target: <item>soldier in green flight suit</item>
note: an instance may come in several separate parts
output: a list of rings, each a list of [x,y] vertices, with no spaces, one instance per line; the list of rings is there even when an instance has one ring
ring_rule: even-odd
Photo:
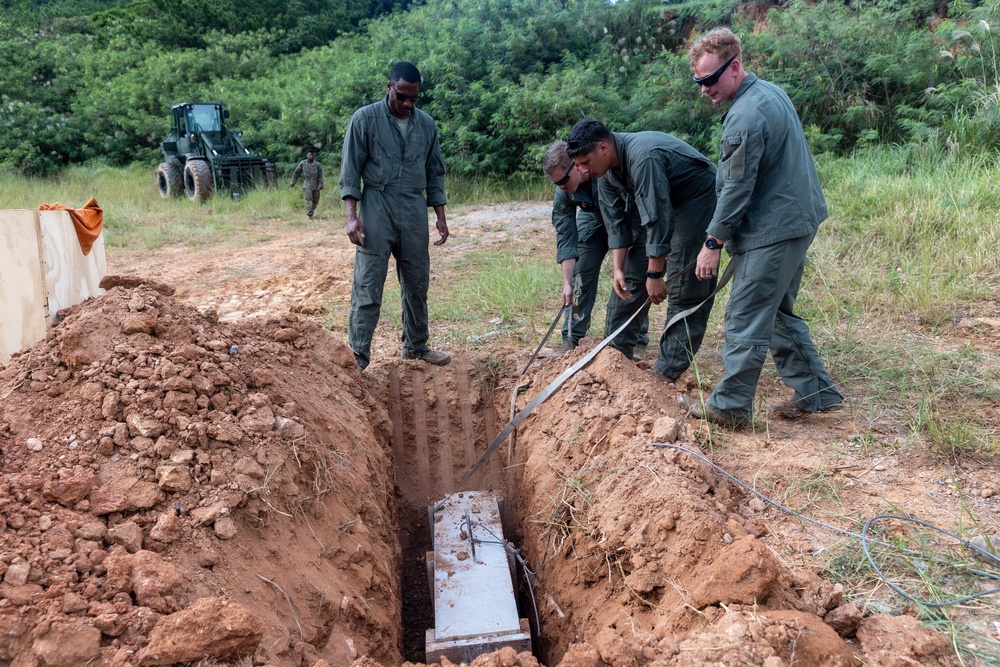
[[[293,173],[290,187],[294,188],[299,178],[303,178],[303,189],[306,206],[306,215],[312,219],[320,198],[320,192],[324,186],[322,167],[315,159],[315,150],[309,149],[306,153],[306,158],[299,163]]]
[[[638,215],[638,225],[645,237],[645,253],[649,262],[638,274],[625,271],[626,254],[622,248],[614,250],[615,269],[613,285],[623,304],[636,297],[644,298],[646,293],[655,305],[669,297],[667,321],[675,314],[704,302],[696,311],[662,333],[656,362],[648,372],[660,381],[673,382],[689,367],[703,339],[712,305],[711,296],[717,279],[700,281],[695,278],[694,265],[715,206],[715,167],[705,156],[681,140],[661,132],[613,133],[600,121],[589,119],[578,122],[572,129],[567,143],[569,156],[598,180],[599,203],[611,239],[632,235],[636,223],[627,211],[634,209]],[[664,281],[676,275],[668,287]],[[637,307],[630,302],[626,308]]]
[[[699,279],[716,275],[723,245],[737,263],[725,316],[723,358],[725,373],[703,404],[686,396],[678,397],[683,407],[696,417],[735,427],[751,425],[758,378],[769,350],[782,379],[794,391],[790,400],[771,407],[778,415],[791,418],[842,409],[844,400],[818,354],[805,321],[794,310],[809,247],[828,212],[814,161],[797,113],[789,97],[779,87],[742,69],[742,42],[728,27],[712,30],[695,41],[688,53],[694,81],[714,105],[732,102],[723,120],[717,189],[719,202],[704,237],[705,245],[698,257],[696,272]]]
[[[552,223],[556,230],[557,252],[556,261],[561,264],[563,280],[562,302],[567,306],[572,305],[575,297],[577,309],[568,328],[564,323],[562,334],[563,342],[559,352],[565,352],[576,347],[588,330],[595,301],[602,262],[609,251],[608,235],[597,201],[595,182],[586,170],[577,166],[568,155],[565,141],[556,141],[548,147],[542,169],[556,188],[553,200]],[[632,359],[635,346],[646,344],[641,330],[645,317],[645,312],[610,345]],[[631,314],[627,307],[617,304],[622,299],[613,292],[609,300],[605,331],[605,337],[616,330]],[[645,271],[645,256],[639,256],[644,249],[638,242],[638,250],[631,255]],[[646,300],[643,294],[637,305]]]
[[[343,143],[340,192],[346,204],[347,218],[346,231],[356,250],[349,320],[349,342],[360,370],[369,366],[371,341],[379,318],[389,257],[395,257],[402,302],[402,357],[443,366],[451,361],[449,354],[428,348],[427,297],[430,267],[429,248],[428,207],[434,207],[438,237],[434,245],[444,245],[449,234],[445,213],[444,168],[434,119],[415,107],[420,95],[421,77],[416,67],[408,62],[399,62],[391,69],[386,98],[357,110],[350,120]]]

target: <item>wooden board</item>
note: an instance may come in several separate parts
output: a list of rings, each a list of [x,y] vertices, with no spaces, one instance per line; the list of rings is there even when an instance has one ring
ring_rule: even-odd
[[[12,354],[44,337],[47,330],[45,303],[45,288],[41,266],[41,242],[35,211],[2,211],[0,215],[0,363],[6,363]]]
[[[67,211],[0,210],[0,363],[6,363],[12,354],[44,338],[49,327],[56,322],[58,311],[103,293],[98,285],[106,272],[106,257],[103,234],[97,240],[88,255],[83,254],[71,219]]]
[[[80,303],[90,297],[102,294],[99,284],[106,273],[106,258],[103,233],[98,238],[87,255],[83,254],[72,220],[66,211],[39,211],[45,283],[49,305],[49,324],[55,324],[58,310]]]

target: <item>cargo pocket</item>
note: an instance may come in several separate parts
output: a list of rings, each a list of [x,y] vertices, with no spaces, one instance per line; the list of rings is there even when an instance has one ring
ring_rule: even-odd
[[[746,148],[746,133],[741,133],[735,136],[724,137],[721,144],[721,151],[724,179],[727,181],[742,181],[744,177],[745,156]]]

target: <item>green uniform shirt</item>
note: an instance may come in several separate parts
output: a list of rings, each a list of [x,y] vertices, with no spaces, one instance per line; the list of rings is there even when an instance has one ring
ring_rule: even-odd
[[[609,234],[609,248],[630,247],[633,239],[631,209],[647,229],[647,256],[658,257],[669,254],[671,237],[676,224],[693,224],[704,217],[714,198],[715,167],[705,156],[681,140],[666,133],[647,131],[634,133],[612,133],[621,166],[609,170],[599,180],[600,205]]]
[[[723,131],[716,187],[718,202],[707,233],[726,241],[728,252],[735,254],[813,233],[828,214],[817,171],[797,114],[788,96],[777,86],[748,73],[736,92],[732,106],[723,118]]]
[[[570,194],[560,188],[556,188],[553,202],[552,223],[556,231],[557,253],[556,261],[560,263],[566,259],[579,258],[578,245],[587,241],[598,231],[604,231],[604,224],[597,201],[597,194],[594,190],[594,178],[580,184],[575,193]]]
[[[351,118],[343,144],[340,184],[341,199],[350,197],[363,202],[362,181],[365,189],[383,191],[388,198],[394,195],[410,196],[426,192],[426,206],[445,205],[444,179],[445,168],[441,154],[436,126],[430,115],[414,108],[410,114],[408,138],[404,141],[394,118],[389,112],[387,95],[383,100],[358,109]]]
[[[303,186],[305,190],[314,190],[324,188],[324,183],[322,169],[318,161],[314,160],[311,164],[306,160],[302,160],[298,165],[294,171],[290,185],[294,186],[301,176],[303,180]]]

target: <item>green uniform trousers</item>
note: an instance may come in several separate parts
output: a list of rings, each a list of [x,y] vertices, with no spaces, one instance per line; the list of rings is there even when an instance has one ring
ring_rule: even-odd
[[[349,344],[361,369],[369,366],[371,340],[379,319],[389,257],[395,258],[402,303],[403,353],[419,357],[428,351],[428,317],[427,296],[430,270],[428,217],[425,197],[420,193],[394,193],[370,188],[365,190],[361,218],[365,235],[365,245],[356,247],[348,334]]]
[[[308,188],[303,191],[306,207],[306,215],[312,217],[319,203],[321,190]]]
[[[574,346],[587,334],[592,316],[592,312],[596,299],[602,263],[609,250],[606,232],[598,230],[586,240],[577,244],[577,258],[574,271],[574,289],[579,280],[580,294],[575,296],[577,311],[571,318],[571,332],[564,322],[562,333],[563,340],[569,340],[571,335]]]
[[[806,260],[806,252],[815,236],[814,232],[806,236],[783,241],[735,255],[731,260],[737,262],[730,296],[725,311],[723,360],[726,373],[705,403],[715,412],[741,422],[750,422],[758,379],[769,349],[783,381],[794,390],[793,401],[805,411],[817,411],[844,400],[819,357],[804,320],[793,312]]]
[[[678,224],[674,228],[665,265],[665,279],[674,278],[668,285],[668,306],[664,325],[676,314],[693,307],[704,301],[703,305],[686,318],[676,323],[661,335],[658,355],[654,368],[670,378],[675,379],[681,376],[689,367],[704,338],[714,301],[711,297],[717,283],[717,278],[701,281],[696,278],[694,263],[703,245],[705,234],[702,224]]]
[[[629,319],[636,310],[648,300],[645,275],[648,263],[646,252],[646,238],[645,229],[634,236],[632,245],[628,248],[623,269],[628,290],[633,294],[632,299],[628,301],[623,300],[613,290],[609,298],[604,336],[609,336]],[[648,317],[649,305],[647,304],[636,318],[632,320],[632,324],[626,329],[609,345],[619,350],[626,356],[631,358],[635,348],[640,342],[642,335],[642,323]]]
[[[578,243],[577,248],[578,255],[574,273],[574,282],[579,279],[581,287],[580,295],[576,298],[577,312],[572,318],[572,341],[575,346],[586,335],[591,321],[593,308],[596,300],[602,264],[609,251],[606,232],[597,231],[585,241]],[[625,302],[612,291],[609,300],[606,318],[605,336],[609,335],[630,317],[635,308],[646,299],[644,278],[645,264],[643,267],[642,301],[636,301],[635,295],[632,301]],[[649,337],[644,335],[643,325],[648,323],[645,313],[634,321],[632,326],[609,345],[631,357],[633,349],[637,344],[646,345]],[[645,261],[644,251],[640,261],[638,253],[630,253],[626,262],[626,274],[630,267],[629,262]],[[570,332],[564,323],[562,333],[564,341],[570,339]],[[630,333],[634,329],[635,339],[629,346]],[[638,270],[639,266],[632,266],[632,271]],[[630,311],[629,304],[634,304]]]

